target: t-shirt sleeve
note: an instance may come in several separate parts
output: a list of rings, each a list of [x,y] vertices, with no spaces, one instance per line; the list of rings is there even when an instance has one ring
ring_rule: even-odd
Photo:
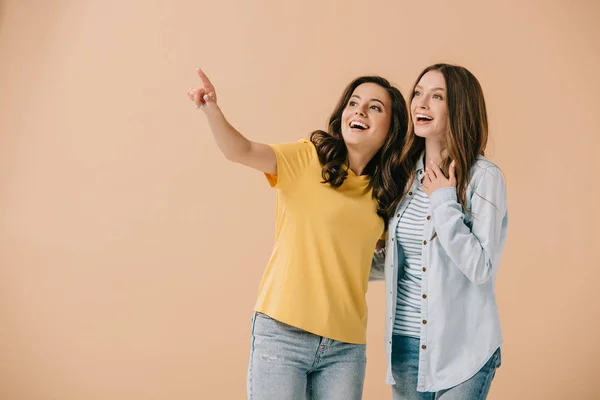
[[[316,151],[312,142],[304,139],[297,142],[269,145],[274,150],[277,161],[277,175],[264,173],[268,182],[271,187],[279,189],[285,189],[291,186],[304,172],[315,155],[316,157]]]

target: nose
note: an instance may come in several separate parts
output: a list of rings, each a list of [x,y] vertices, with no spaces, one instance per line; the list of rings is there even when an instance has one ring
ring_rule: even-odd
[[[426,97],[427,96],[421,96],[413,99],[418,109],[419,108],[424,109],[428,109],[428,101]]]
[[[366,115],[366,113],[365,106],[363,105],[356,107],[355,111],[355,115],[359,115],[363,117],[367,116]]]

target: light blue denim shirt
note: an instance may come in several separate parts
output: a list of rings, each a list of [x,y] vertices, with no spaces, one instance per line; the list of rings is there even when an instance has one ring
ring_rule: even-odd
[[[423,268],[421,294],[421,316],[420,351],[417,390],[432,392],[453,387],[467,380],[476,374],[502,343],[502,336],[494,289],[500,258],[505,242],[508,220],[505,183],[498,167],[481,155],[472,167],[466,195],[467,208],[472,214],[465,213],[457,199],[456,188],[444,188],[434,191],[430,197],[431,218],[426,220],[423,236]],[[391,367],[392,343],[392,333],[395,315],[398,280],[404,269],[404,253],[396,241],[396,227],[418,184],[416,178],[409,192],[398,206],[394,215],[389,222],[385,249],[374,254],[370,280],[385,279],[386,297],[386,318],[385,347],[388,365],[386,383],[394,384]],[[416,170],[423,169],[422,157],[416,166]]]

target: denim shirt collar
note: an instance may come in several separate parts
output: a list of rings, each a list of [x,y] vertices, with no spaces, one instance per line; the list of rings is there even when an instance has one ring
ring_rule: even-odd
[[[424,170],[424,160],[425,152],[423,151],[418,159],[416,164],[415,167],[415,173],[417,173]]]
[[[424,167],[425,159],[424,161],[425,154],[424,150],[420,156],[417,160],[414,171],[415,175],[415,179],[413,184],[415,188],[416,187],[420,186],[420,182],[422,178],[424,175]]]

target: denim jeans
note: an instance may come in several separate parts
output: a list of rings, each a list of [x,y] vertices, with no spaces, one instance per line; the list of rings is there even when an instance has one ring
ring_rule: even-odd
[[[345,343],[319,336],[280,322],[260,313],[255,313],[253,318],[251,351],[248,371],[247,394],[249,400],[360,400],[362,396],[366,364],[366,345]]]
[[[451,388],[435,392],[420,392],[416,391],[417,384],[419,353],[419,339],[400,335],[393,335],[392,344],[392,372],[396,385],[392,386],[393,400],[486,400],[496,370],[500,365],[500,349],[498,348],[485,365],[470,379]]]

